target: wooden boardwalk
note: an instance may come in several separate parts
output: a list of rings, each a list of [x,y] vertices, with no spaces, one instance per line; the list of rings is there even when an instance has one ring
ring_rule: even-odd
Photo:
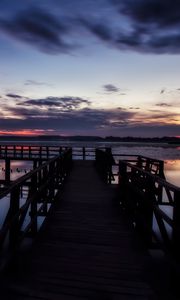
[[[126,300],[135,299],[139,300],[152,299],[157,299],[147,282],[147,267],[149,258],[139,240],[133,230],[117,207],[115,199],[115,189],[103,183],[93,167],[93,162],[87,161],[75,161],[73,169],[61,194],[60,201],[56,204],[31,250],[27,252],[21,252],[16,259],[15,265],[5,274],[1,280],[1,299],[17,299],[21,300],[25,299],[29,300],[42,299],[54,300],[58,299],[96,299],[103,300],[117,299]]]

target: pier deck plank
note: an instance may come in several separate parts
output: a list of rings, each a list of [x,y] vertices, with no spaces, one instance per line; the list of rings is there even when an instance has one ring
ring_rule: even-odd
[[[129,300],[134,299],[143,300],[156,298],[146,280],[146,266],[148,257],[133,230],[118,209],[114,200],[115,190],[101,181],[93,166],[93,162],[87,161],[76,161],[58,202],[52,211],[36,241],[32,248],[32,250],[19,255],[14,268],[4,281],[4,292],[1,288],[1,299],[17,299],[21,300],[26,299],[32,300],[39,299],[49,300],[64,299],[102,299],[106,300],[114,299]]]

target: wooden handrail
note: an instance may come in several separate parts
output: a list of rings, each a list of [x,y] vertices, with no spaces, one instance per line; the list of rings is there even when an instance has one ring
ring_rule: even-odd
[[[160,177],[156,175],[150,173],[150,172],[143,170],[140,168],[126,161],[121,160],[120,162],[121,164],[125,164],[128,167],[132,168],[132,169],[137,171],[140,172],[140,173],[152,178],[153,180],[157,182],[163,186],[163,185],[167,187],[172,191],[179,191],[180,193],[180,188],[170,183],[163,178]]]
[[[51,204],[56,200],[60,188],[64,182],[71,168],[72,156],[72,149],[68,149],[58,156],[41,165],[34,170],[13,182],[6,191],[2,192],[0,195],[0,200],[5,197],[10,199],[10,206],[0,231],[0,248],[4,248],[4,242],[8,240],[8,247],[7,251],[15,249],[27,234],[32,237],[36,235],[38,231],[38,216],[40,215],[46,217],[48,212],[48,203]],[[25,220],[28,215],[30,216],[29,222],[23,227]]]
[[[122,207],[131,215],[131,219],[136,225],[136,226],[143,235],[145,240],[150,244],[152,244],[154,236],[159,245],[163,243],[163,247],[172,253],[177,256],[177,254],[180,249],[180,188],[168,182],[164,179],[147,171],[146,171],[139,167],[125,161],[119,161],[119,196]],[[172,207],[173,212],[172,216],[168,215],[160,206],[165,206]],[[156,221],[156,223],[159,233],[157,232],[153,226],[153,217]],[[168,224],[173,233],[169,232],[168,227],[164,224]]]
[[[106,179],[110,177],[113,179],[115,174],[113,174],[113,169],[112,171],[113,166],[118,166],[120,157],[123,157],[123,161],[140,168],[142,170],[144,170],[154,175],[158,175],[158,177],[165,178],[164,171],[164,163],[162,160],[158,160],[139,155],[117,154],[112,153],[111,148],[98,148],[95,150],[96,152],[95,158],[96,162],[96,166],[98,166],[98,169],[105,181],[106,181]],[[106,165],[109,160],[109,166]],[[110,151],[108,154],[107,149],[110,149],[109,151]],[[112,180],[109,180],[110,184]],[[124,158],[127,157],[127,159]],[[117,160],[118,157],[118,161]]]
[[[130,158],[126,160],[119,160],[118,167],[118,180],[119,190],[118,203],[127,211],[130,216],[131,221],[141,233],[145,241],[152,246],[153,241],[156,240],[156,245],[159,245],[163,243],[163,248],[168,249],[172,254],[178,253],[178,248],[180,251],[180,188],[166,181],[164,174],[164,162],[160,160],[150,158],[143,156],[137,156],[121,155],[124,157],[129,156]],[[112,173],[112,167],[116,164],[109,160],[109,153],[101,149],[96,149],[96,166],[101,176],[106,183],[110,184],[112,182],[109,178]],[[168,215],[160,206],[166,207],[164,206],[172,207],[173,211],[173,216]],[[154,218],[155,219],[159,233],[159,235],[155,229],[153,223]],[[172,234],[169,233],[166,224],[171,228]]]

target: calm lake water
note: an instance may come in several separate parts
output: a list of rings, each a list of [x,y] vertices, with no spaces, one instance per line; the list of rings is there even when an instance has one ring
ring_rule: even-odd
[[[90,148],[101,147],[112,147],[112,153],[135,155],[142,155],[157,159],[164,160],[165,164],[165,173],[167,181],[168,181],[180,187],[180,146],[166,144],[166,143],[159,144],[153,143],[127,143],[109,142],[103,143],[105,142],[72,142],[74,141],[69,142],[65,142],[61,141],[55,142],[50,141],[50,142],[45,141],[40,143],[32,141],[25,142],[23,141],[17,141],[15,142],[5,142],[0,144],[9,144],[14,145],[12,144],[35,145],[40,144],[43,146],[47,145],[56,146],[68,146],[78,148],[86,147]],[[32,164],[29,162],[22,162],[14,161],[11,167],[13,171],[11,175],[12,181],[18,177],[22,176],[26,172],[30,171],[32,168]],[[3,170],[4,166],[2,161],[0,161],[0,177],[3,178],[4,174]]]

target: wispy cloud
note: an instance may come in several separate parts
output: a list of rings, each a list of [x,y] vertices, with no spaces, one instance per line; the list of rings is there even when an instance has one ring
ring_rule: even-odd
[[[163,103],[157,103],[156,106],[163,107],[172,107],[172,105],[167,103],[161,102]]]
[[[129,107],[130,110],[139,110],[141,108],[139,107]]]
[[[10,93],[6,94],[7,97],[11,98],[20,99],[24,97],[21,96],[16,94]]]
[[[30,80],[26,80],[24,84],[24,85],[29,86],[51,86],[53,85],[45,82],[35,81],[37,80],[32,80],[28,79]]]

